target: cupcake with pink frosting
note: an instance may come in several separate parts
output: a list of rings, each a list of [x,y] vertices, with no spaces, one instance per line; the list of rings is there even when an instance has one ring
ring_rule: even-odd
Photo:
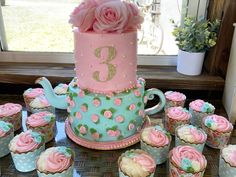
[[[9,148],[11,152],[11,154],[15,167],[18,171],[25,172],[33,171],[36,167],[36,162],[35,164],[36,159],[45,148],[45,144],[43,136],[39,133],[28,130],[28,131],[20,133],[20,134],[15,136],[10,142],[9,144]]]
[[[72,150],[70,148],[63,146],[59,146],[57,147],[52,147],[47,149],[42,153],[41,154],[37,160],[36,164],[37,168],[37,173],[39,177],[52,177],[50,176],[57,177],[73,177],[74,158],[74,154]]]
[[[46,143],[50,141],[54,138],[54,134],[55,120],[55,115],[52,113],[45,111],[44,112],[40,112],[32,114],[28,117],[27,116],[26,122],[26,126],[27,128],[32,130],[36,132],[38,132],[44,135],[45,141]]]
[[[134,150],[131,150],[127,151],[120,156],[118,160],[119,173],[119,177],[153,177],[154,175],[155,170],[156,166],[155,160],[146,152],[142,150],[138,149]]]
[[[166,108],[165,115],[165,126],[167,130],[168,131],[173,135],[175,135],[175,129],[179,126],[185,124],[189,124],[190,122],[191,115],[189,111],[188,110],[184,108],[179,106],[180,107],[171,107],[167,109]]]
[[[14,136],[14,132],[13,125],[10,123],[2,121],[0,121],[0,158],[5,156],[10,153],[8,146],[9,143]]]
[[[15,131],[21,128],[22,124],[22,116],[21,112],[22,110],[22,106],[19,104],[9,103],[5,103],[7,104],[0,105],[0,120],[11,123],[14,127],[14,131]]]
[[[219,176],[222,177],[231,177],[236,176],[236,145],[229,145],[225,147],[221,150],[219,165]]]
[[[195,148],[200,152],[202,152],[204,148],[204,147],[207,137],[206,133],[203,130],[192,125],[189,125],[185,124],[187,125],[182,125],[176,128],[175,139],[175,146],[183,145],[187,145],[191,146]]]
[[[30,102],[30,109],[32,113],[43,112],[41,111],[46,111],[54,113],[55,112],[55,108],[49,104],[49,103],[45,96],[38,96],[40,97],[36,97],[33,101]]]
[[[202,126],[203,130],[207,133],[207,138],[206,145],[207,145],[213,148],[220,149],[224,147],[228,142],[230,138],[230,136],[233,130],[233,126],[225,117],[213,114],[215,115],[206,116],[203,120]]]
[[[44,95],[44,89],[42,88],[31,88],[27,89],[25,92],[24,90],[23,96],[26,107],[27,110],[30,111],[30,107],[29,106],[30,102],[34,100],[35,98],[39,96]]]
[[[66,95],[68,87],[68,85],[67,84],[63,84],[61,83],[57,85],[54,89],[54,93],[57,95]]]
[[[177,146],[170,151],[169,156],[169,176],[172,177],[181,177],[203,177],[207,165],[207,161],[204,155],[198,151],[193,147],[189,146]]]
[[[184,107],[185,102],[186,100],[186,96],[182,93],[174,91],[169,91],[165,92],[166,103],[165,108],[166,109],[170,107],[177,107],[179,106]]]
[[[141,134],[141,149],[142,149],[147,152],[155,159],[156,163],[156,164],[160,164],[164,163],[167,159],[170,145],[171,141],[171,136],[166,130],[161,127],[157,125],[154,127],[150,127],[144,128],[144,129]]]
[[[192,125],[199,127],[201,127],[202,123],[202,119],[207,116],[210,115],[214,114],[215,108],[212,104],[209,103],[199,99],[196,100],[191,102],[190,102],[189,106],[189,110],[192,115],[191,122]]]

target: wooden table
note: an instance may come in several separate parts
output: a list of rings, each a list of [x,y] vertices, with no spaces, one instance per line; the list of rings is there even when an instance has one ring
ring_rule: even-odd
[[[67,112],[60,110],[56,110],[56,132],[55,140],[46,144],[46,147],[56,146],[59,145],[70,146],[75,152],[75,160],[74,177],[114,177],[118,176],[118,172],[117,161],[118,157],[125,151],[129,149],[134,149],[140,147],[139,143],[128,148],[119,150],[107,151],[99,151],[85,148],[74,143],[66,136],[64,128],[64,122],[67,116]],[[18,172],[15,168],[10,154],[0,159],[0,177],[37,177],[36,171],[25,173]],[[219,150],[213,149],[206,146],[204,149],[203,154],[205,155],[208,162],[207,168],[205,172],[205,177],[218,177]],[[24,105],[22,97],[18,95],[0,95],[0,104],[8,102],[21,103],[19,104]],[[155,177],[164,177],[168,176],[167,167],[167,163],[161,164],[163,165],[158,165],[156,170]],[[225,112],[220,102],[218,101],[211,101],[216,107],[216,113],[225,116]],[[160,123],[164,113],[158,113],[152,120],[153,123]],[[25,130],[24,122],[26,117],[27,117],[27,113],[24,108],[22,113],[23,117],[23,129],[15,133],[19,133],[23,130]],[[236,144],[236,134],[234,131],[231,141],[232,144]],[[171,146],[172,148],[174,145],[174,141],[173,139]]]

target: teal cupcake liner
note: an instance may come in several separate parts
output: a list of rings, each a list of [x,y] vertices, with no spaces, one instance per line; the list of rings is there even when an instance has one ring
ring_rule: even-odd
[[[205,142],[201,144],[188,143],[179,138],[176,134],[175,136],[175,147],[176,147],[180,145],[186,145],[194,147],[196,150],[202,153],[205,145]]]
[[[5,156],[10,153],[9,147],[8,146],[10,142],[13,138],[14,136],[14,132],[11,132],[10,134],[3,137],[0,137],[0,158]]]
[[[170,144],[163,147],[154,147],[147,144],[141,140],[140,142],[141,144],[141,149],[149,153],[153,158],[156,162],[156,164],[161,164],[167,161],[169,150]]]
[[[210,113],[200,112],[198,112],[194,110],[190,107],[189,108],[189,112],[190,112],[192,116],[190,120],[190,123],[195,126],[198,127],[200,127],[201,129],[202,125],[202,121],[204,117],[214,114],[214,111]]]
[[[73,173],[74,165],[73,163],[68,169],[63,171],[64,172],[58,173],[52,173],[54,174],[50,173],[46,173],[48,174],[39,171],[37,170],[38,177],[73,177]]]
[[[236,176],[236,167],[233,167],[225,161],[222,157],[222,155],[220,155],[219,166],[219,176],[222,177],[232,177]]]
[[[120,169],[119,167],[119,177],[130,177],[126,175],[120,170]],[[154,177],[154,173],[153,173],[148,176],[149,177]]]
[[[21,172],[27,172],[32,171],[36,169],[36,159],[45,149],[45,144],[43,144],[40,148],[35,150],[32,152],[23,153],[19,154],[11,152],[12,158],[16,169]]]

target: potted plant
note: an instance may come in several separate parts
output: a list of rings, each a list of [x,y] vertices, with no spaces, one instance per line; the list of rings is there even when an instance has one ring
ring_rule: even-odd
[[[177,41],[177,45],[179,48],[178,56],[177,61],[177,71],[180,73],[187,75],[197,75],[201,74],[202,67],[206,50],[207,50],[211,47],[213,47],[216,43],[217,38],[217,34],[219,27],[220,23],[219,20],[214,20],[216,21],[211,22],[208,20],[201,20],[199,21],[195,19],[197,18],[188,17],[186,19],[185,17],[183,24],[181,25],[176,24],[173,20],[171,20],[174,25],[174,30],[172,33],[175,37],[175,41]]]

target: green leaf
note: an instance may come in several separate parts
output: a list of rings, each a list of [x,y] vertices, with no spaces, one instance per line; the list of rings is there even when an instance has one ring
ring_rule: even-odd
[[[93,128],[90,128],[90,133],[92,134],[97,132],[97,130]]]

